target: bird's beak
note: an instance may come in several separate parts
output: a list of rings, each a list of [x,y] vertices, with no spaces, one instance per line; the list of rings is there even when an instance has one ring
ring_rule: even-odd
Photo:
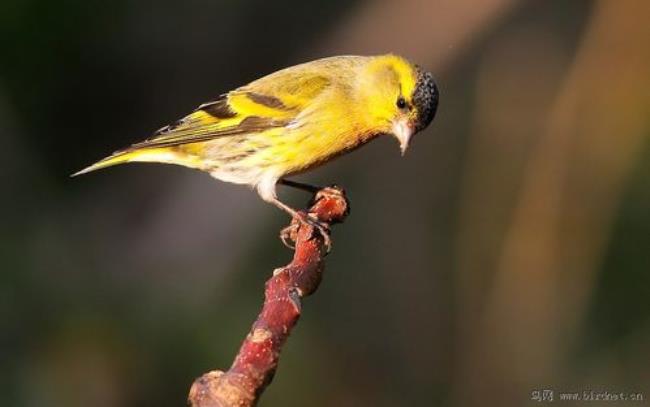
[[[408,119],[402,119],[394,122],[392,130],[394,135],[397,139],[400,145],[401,154],[403,156],[408,148],[410,140],[414,132],[414,128],[411,124]]]

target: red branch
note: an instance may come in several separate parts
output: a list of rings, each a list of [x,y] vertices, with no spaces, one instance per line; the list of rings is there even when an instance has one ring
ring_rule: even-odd
[[[292,262],[286,266],[275,270],[272,277],[265,284],[265,299],[261,312],[244,341],[229,371],[211,371],[195,380],[189,394],[189,403],[194,407],[241,407],[254,406],[262,392],[271,382],[279,360],[279,355],[283,345],[297,322],[301,312],[301,298],[312,294],[319,286],[324,268],[324,257],[327,253],[322,236],[311,226],[302,224],[298,225],[294,220],[292,238],[295,242],[295,252]],[[308,213],[329,224],[342,222],[348,213],[349,205],[342,189],[335,187],[328,187],[317,192]]]

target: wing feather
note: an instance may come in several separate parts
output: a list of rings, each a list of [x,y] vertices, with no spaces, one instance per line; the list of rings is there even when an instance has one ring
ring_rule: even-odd
[[[130,151],[147,148],[160,148],[207,141],[216,138],[263,132],[267,130],[286,126],[298,117],[301,112],[308,107],[313,100],[329,86],[330,80],[324,76],[315,72],[306,72],[304,68],[299,66],[274,73],[221,96],[215,100],[201,105],[194,111],[177,122],[159,129],[151,138],[133,145],[122,151]]]
[[[296,126],[316,100],[329,87],[332,80],[323,74],[328,69],[323,69],[323,64],[349,63],[343,58],[331,58],[292,67],[276,72],[221,96],[215,100],[201,105],[191,113],[180,120],[158,130],[148,139],[116,152],[110,156],[74,174],[74,176],[110,166],[132,161],[167,162],[187,164],[185,158],[180,159],[172,147],[213,140],[218,138],[262,133],[283,128],[289,129]],[[194,157],[190,166],[199,167],[200,157]]]

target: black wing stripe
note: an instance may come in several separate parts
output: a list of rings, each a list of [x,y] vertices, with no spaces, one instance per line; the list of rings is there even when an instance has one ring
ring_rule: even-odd
[[[230,107],[227,100],[227,95],[222,95],[217,100],[205,103],[201,105],[192,112],[202,111],[220,120],[233,118],[237,116],[237,113],[233,112]],[[181,127],[188,124],[188,121],[191,120],[191,114],[171,124],[164,126],[153,133],[152,137],[144,141],[143,143],[150,142],[161,136],[165,140],[167,139],[166,134],[174,137],[173,133]]]
[[[229,119],[237,116],[237,113],[233,112],[230,107],[227,100],[227,95],[222,95],[217,100],[203,104],[194,111],[203,111],[212,116],[218,119]]]
[[[273,96],[266,95],[254,92],[247,92],[246,95],[249,99],[255,103],[274,109],[283,110],[291,110],[279,99]]]

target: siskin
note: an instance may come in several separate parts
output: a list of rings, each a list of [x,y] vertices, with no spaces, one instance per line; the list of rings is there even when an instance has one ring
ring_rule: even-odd
[[[306,171],[360,146],[380,135],[390,134],[396,138],[404,155],[413,135],[428,126],[436,112],[439,94],[432,75],[398,56],[389,54],[378,56],[342,56],[326,58],[283,69],[227,93],[215,100],[201,105],[186,117],[155,132],[152,137],[122,150],[74,174],[78,175],[113,165],[130,162],[152,162],[176,164],[204,171],[223,181],[248,185],[256,189],[262,199],[275,205],[297,219],[317,227],[327,240],[327,227],[285,205],[276,196],[276,183],[305,188],[311,187],[286,180],[285,177]]]

